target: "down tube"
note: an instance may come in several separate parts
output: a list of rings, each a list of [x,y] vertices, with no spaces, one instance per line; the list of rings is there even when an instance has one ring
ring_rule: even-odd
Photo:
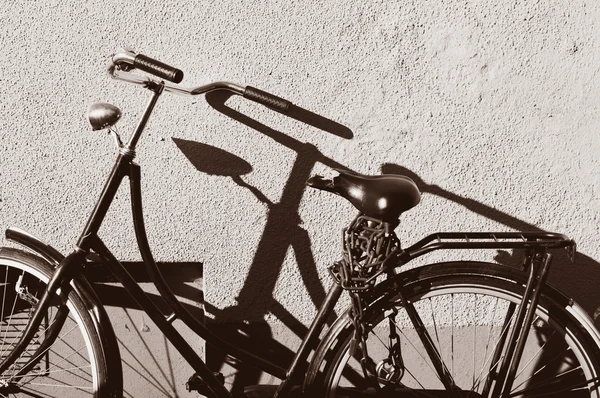
[[[204,362],[149,298],[134,279],[117,259],[112,254],[99,237],[93,236],[91,239],[91,246],[95,252],[99,254],[105,261],[106,265],[136,302],[149,316],[182,356],[192,367],[202,379],[217,398],[231,398],[231,395],[213,374]]]

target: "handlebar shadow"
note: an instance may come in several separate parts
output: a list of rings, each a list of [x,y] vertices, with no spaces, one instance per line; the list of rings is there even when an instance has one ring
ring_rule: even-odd
[[[248,189],[269,209],[265,226],[244,284],[237,297],[238,305],[216,311],[213,329],[246,348],[255,350],[258,345],[265,347],[261,355],[285,366],[292,360],[293,353],[272,338],[272,332],[265,322],[244,323],[250,313],[254,319],[261,319],[270,313],[279,319],[285,327],[301,338],[306,334],[307,328],[274,299],[274,289],[288,250],[292,249],[296,257],[300,276],[316,309],[325,298],[326,292],[319,279],[308,233],[302,227],[298,210],[306,187],[305,183],[310,177],[317,161],[333,168],[347,168],[322,154],[313,144],[299,141],[280,131],[274,129],[230,107],[226,103],[232,94],[223,90],[209,93],[205,97],[209,105],[219,112],[255,130],[296,153],[296,158],[278,203],[272,203],[256,188],[246,183],[240,175],[228,175],[240,186]],[[353,139],[353,134],[350,128],[293,104],[284,115],[343,139]],[[233,364],[238,371],[232,390],[257,382],[261,373],[242,364]],[[185,147],[180,140],[175,142],[200,172],[206,170],[206,166],[197,162],[203,156],[190,156],[189,149],[196,153],[209,148],[195,144],[195,148]],[[226,356],[209,346],[207,350],[207,359],[214,368],[229,361]]]

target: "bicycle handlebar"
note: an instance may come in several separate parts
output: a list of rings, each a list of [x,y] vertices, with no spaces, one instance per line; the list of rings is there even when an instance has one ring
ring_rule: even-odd
[[[253,87],[247,86],[244,91],[243,97],[278,111],[283,113],[287,113],[292,105],[289,101]]]
[[[138,54],[135,58],[133,63],[134,67],[143,71],[147,72],[175,83],[180,83],[183,79],[183,72],[179,69],[175,68],[156,60],[142,54]]]
[[[179,69],[175,68],[164,63],[142,54],[136,54],[135,52],[127,50],[121,50],[112,57],[113,65],[126,71],[136,68],[163,79],[176,83],[181,83],[184,73]]]
[[[152,83],[156,83],[150,77],[130,72],[133,69],[138,69],[153,75],[159,78],[167,80],[174,83],[180,83],[183,78],[183,71],[141,54],[137,54],[132,51],[126,50],[119,50],[112,58],[107,71],[112,78],[139,85],[147,86]],[[292,105],[292,103],[284,99],[269,93],[250,86],[241,86],[233,83],[220,81],[192,88],[187,88],[164,82],[164,91],[182,95],[198,95],[217,90],[226,90],[282,113],[287,113]]]

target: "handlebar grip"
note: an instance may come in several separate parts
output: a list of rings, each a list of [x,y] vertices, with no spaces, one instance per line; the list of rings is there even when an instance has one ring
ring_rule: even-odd
[[[247,86],[244,91],[243,97],[280,112],[283,113],[287,113],[290,109],[292,103],[284,99],[250,86]]]
[[[183,79],[184,74],[181,70],[173,67],[151,58],[142,54],[137,54],[133,62],[133,66],[138,69],[175,83],[180,83]]]

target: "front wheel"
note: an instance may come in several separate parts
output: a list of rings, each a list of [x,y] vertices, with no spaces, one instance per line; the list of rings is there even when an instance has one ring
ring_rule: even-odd
[[[395,277],[407,300],[414,305],[442,361],[460,390],[452,395],[446,391],[434,366],[390,281],[377,285],[364,316],[368,334],[367,350],[375,365],[377,377],[366,378],[360,364],[362,357],[360,348],[351,356],[348,347],[355,331],[348,311],[339,318],[322,341],[314,356],[305,381],[305,390],[318,397],[373,396],[398,397],[497,397],[500,389],[496,375],[505,355],[506,341],[519,308],[527,277],[520,271],[496,264],[472,262],[437,263],[404,272]],[[599,397],[600,353],[598,334],[586,320],[582,309],[552,287],[546,286],[542,292],[539,303],[512,386],[509,397]]]
[[[112,329],[106,331],[103,337],[98,327],[99,309],[90,305],[89,296],[92,292],[79,291],[75,287],[66,297],[55,298],[34,337],[20,357],[0,377],[0,397],[122,397],[122,379],[118,350]],[[10,353],[27,326],[37,303],[46,289],[46,285],[54,272],[51,266],[37,257],[15,249],[0,248],[0,363]],[[57,336],[52,344],[48,346],[46,338],[57,329]],[[60,320],[65,317],[58,313],[66,314],[66,320]],[[84,298],[79,293],[89,295]]]

